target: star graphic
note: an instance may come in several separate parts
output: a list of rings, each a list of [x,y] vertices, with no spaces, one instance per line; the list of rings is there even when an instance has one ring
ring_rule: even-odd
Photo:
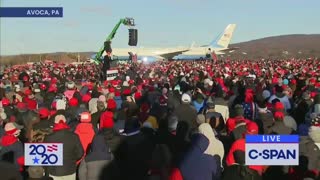
[[[39,160],[36,156],[33,160],[32,158],[34,164],[39,164],[39,162],[40,158]]]

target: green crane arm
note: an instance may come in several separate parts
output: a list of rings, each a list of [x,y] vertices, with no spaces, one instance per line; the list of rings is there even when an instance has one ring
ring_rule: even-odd
[[[122,18],[124,19],[120,19],[113,29],[111,33],[108,36],[105,41],[111,41],[114,37],[121,24],[123,24],[127,26],[134,26],[134,23],[132,18]],[[95,59],[95,61],[98,65],[101,61],[100,59],[102,55],[104,50],[104,46],[102,46],[96,55],[94,61]]]

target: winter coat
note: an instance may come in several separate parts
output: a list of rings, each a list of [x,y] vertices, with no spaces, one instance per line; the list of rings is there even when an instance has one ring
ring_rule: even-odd
[[[229,166],[225,168],[222,176],[221,180],[262,180],[262,178],[257,171],[251,169],[247,166],[243,165],[235,164],[230,166]]]
[[[300,136],[299,148],[299,152],[300,160],[305,160],[302,162],[308,162],[308,164],[303,164],[308,167],[308,170],[320,170],[320,149],[315,143],[309,136]],[[316,135],[319,136],[319,134]],[[302,163],[301,165],[303,165]],[[306,161],[307,160],[309,161]]]
[[[297,124],[294,118],[288,115],[287,114],[284,118],[283,123],[284,121],[285,126],[290,128],[295,131],[297,131]]]
[[[176,108],[174,112],[175,116],[179,117],[178,118],[178,121],[185,121],[190,126],[187,128],[192,129],[196,129],[197,127],[196,119],[197,115],[197,112],[195,108],[188,104],[182,104]]]
[[[302,101],[298,104],[297,109],[296,109],[294,114],[294,118],[297,122],[297,124],[300,124],[304,122],[305,120],[305,116],[309,111],[312,105],[312,101],[308,100],[304,100]]]
[[[79,136],[84,152],[87,152],[87,149],[89,145],[92,141],[94,136],[95,136],[95,132],[97,131],[90,122],[86,122],[88,123],[79,123],[76,127],[75,131],[74,132]]]
[[[231,132],[231,136],[234,142],[235,141],[239,139],[243,138],[243,134],[245,133],[247,129],[246,128],[246,122],[242,122],[236,125],[234,130]]]
[[[197,112],[197,113],[202,109],[204,105],[204,101],[201,102],[203,103],[198,103],[197,101],[193,101],[193,105],[195,108]]]
[[[256,122],[258,124],[259,128],[259,132],[261,132],[263,134],[267,133],[272,126],[274,121],[273,120],[273,115],[271,111],[266,110],[265,112],[259,112],[258,115]]]
[[[289,135],[294,133],[293,129],[290,128],[286,126],[285,125],[283,121],[275,121],[273,125],[269,130],[270,131],[266,133],[271,134],[284,134]]]
[[[276,95],[272,95],[269,100],[268,102],[270,103],[275,99],[279,99],[282,104],[283,102],[286,111],[290,110],[291,108],[291,104],[288,97],[286,95],[282,95],[279,97]]]
[[[121,96],[117,96],[119,97],[114,97],[114,99],[116,102],[117,106],[117,110],[120,110],[122,105],[122,100]]]
[[[57,176],[65,176],[73,174],[76,172],[76,162],[82,157],[84,153],[82,145],[78,135],[72,132],[67,129],[62,129],[64,130],[59,130],[54,132],[46,137],[44,141],[44,142],[49,143],[63,143],[63,166],[52,166],[48,167],[48,171],[50,175]]]
[[[91,122],[93,126],[93,127],[98,128],[98,123],[99,125],[100,121],[101,114],[104,112],[98,111],[94,113],[93,113],[91,117]]]
[[[102,136],[104,139],[105,144],[110,148],[112,153],[114,153],[120,144],[121,142],[121,137],[114,129],[110,128],[104,128],[102,129],[98,132],[98,136]]]
[[[219,179],[220,175],[221,175],[220,162],[214,156],[206,154],[205,152],[209,145],[209,139],[207,139],[204,135],[200,134],[195,134],[192,138],[191,144],[192,144],[190,148],[187,151],[183,158],[178,167],[183,177],[183,179],[194,180],[206,180]]]
[[[218,155],[220,159],[221,166],[222,168],[222,161],[224,157],[224,147],[221,141],[216,138],[213,130],[209,124],[208,123],[204,123],[200,125],[198,129],[199,129],[199,133],[203,134],[209,140],[209,144],[205,152],[203,153],[213,156]]]
[[[22,143],[20,142],[18,138],[13,136],[14,135],[4,135],[1,139],[1,144],[0,144],[2,148],[0,150],[0,154],[1,160],[9,162],[15,165],[16,169],[22,171],[22,169],[24,165],[24,147]]]
[[[79,169],[79,180],[94,180],[99,179],[100,174],[102,170],[113,158],[113,156],[111,152],[109,147],[104,143],[104,140],[102,136],[95,136],[92,142],[90,150],[84,159],[81,163]]]
[[[234,163],[235,165],[234,152],[239,150],[241,151],[244,151],[245,153],[245,139],[241,138],[243,139],[236,140],[232,145],[228,153],[226,158],[226,162],[227,166],[232,166]],[[260,174],[262,174],[263,170],[263,166],[249,166],[249,168],[255,170]]]
[[[0,163],[0,169],[1,179],[6,180],[23,180],[22,176],[21,175],[17,169],[16,168],[14,164],[8,162],[2,161]]]
[[[149,169],[148,163],[151,158],[153,150],[155,146],[153,141],[143,134],[138,131],[129,135],[125,136],[123,140],[115,154],[114,154],[116,162],[118,163],[121,172],[127,172],[121,174],[122,177],[118,179],[130,180],[135,179],[144,179],[147,177],[147,173]]]
[[[227,103],[224,99],[220,98],[215,98],[215,111],[221,114],[222,114],[224,120],[227,120],[229,117],[229,109]]]
[[[31,137],[31,140],[29,141],[36,143],[42,143],[44,140],[46,136],[52,133],[53,123],[48,120],[41,120],[41,121],[33,125],[30,137]]]
[[[98,111],[97,106],[98,98],[93,98],[89,101],[88,105],[90,113],[93,114],[97,112]]]

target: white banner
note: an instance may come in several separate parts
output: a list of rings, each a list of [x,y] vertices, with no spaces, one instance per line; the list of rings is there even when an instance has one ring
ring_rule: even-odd
[[[61,143],[25,143],[24,148],[25,165],[28,166],[62,166],[63,164],[63,144]]]
[[[246,165],[299,165],[299,143],[246,143],[245,148],[246,153],[245,151],[246,156],[245,157],[245,161]]]

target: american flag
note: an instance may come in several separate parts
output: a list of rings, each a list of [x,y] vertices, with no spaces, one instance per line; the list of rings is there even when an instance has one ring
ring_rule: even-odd
[[[256,110],[255,103],[243,103],[242,106],[243,104],[244,113],[244,117],[250,120],[254,120],[255,118],[255,112]]]
[[[58,148],[57,150],[58,146],[53,144],[54,145],[49,146],[51,145],[47,145],[47,150],[50,152],[54,152],[58,150]]]

